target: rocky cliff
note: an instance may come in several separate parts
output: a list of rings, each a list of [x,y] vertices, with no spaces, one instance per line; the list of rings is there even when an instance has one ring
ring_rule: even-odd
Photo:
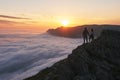
[[[36,75],[32,77],[25,79],[26,80],[120,80],[120,32],[116,31],[106,30],[104,30],[101,35],[97,39],[90,43],[84,44],[78,47],[71,52],[73,53],[69,55],[68,58],[67,58],[56,63],[51,67],[43,70]]]

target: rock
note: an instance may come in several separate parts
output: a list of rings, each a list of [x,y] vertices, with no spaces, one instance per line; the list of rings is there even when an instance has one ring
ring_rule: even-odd
[[[73,53],[69,55],[68,58],[67,58],[56,63],[51,67],[43,70],[36,75],[26,79],[24,80],[120,80],[120,33],[119,31],[105,30],[104,30],[100,36],[95,40],[90,43],[84,44],[78,47],[71,52]]]

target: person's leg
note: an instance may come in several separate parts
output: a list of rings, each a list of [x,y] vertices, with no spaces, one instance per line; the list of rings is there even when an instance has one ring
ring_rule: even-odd
[[[89,37],[89,43],[91,40],[90,35]]]
[[[84,42],[82,43],[85,43],[85,38],[84,36],[83,39]]]
[[[85,42],[84,36],[83,35],[82,40],[83,38],[83,45]]]
[[[93,39],[94,41],[94,37],[93,35]]]
[[[94,36],[92,34],[91,40],[92,38],[92,42],[94,40]]]
[[[88,43],[88,37],[86,37],[86,43]]]

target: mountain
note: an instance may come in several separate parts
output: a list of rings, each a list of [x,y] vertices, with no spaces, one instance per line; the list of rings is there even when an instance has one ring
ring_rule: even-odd
[[[51,67],[45,69],[41,71],[36,75],[26,79],[24,80],[120,80],[120,32],[118,31],[108,30],[104,30],[99,37],[90,43],[84,44],[80,46],[79,46],[75,49],[72,52],[67,58],[56,63]]]
[[[83,30],[86,26],[90,32],[91,27],[92,28],[94,29],[95,35],[96,37],[100,35],[101,31],[105,29],[115,30],[119,30],[120,32],[120,25],[83,25],[83,26],[69,27],[59,27],[55,29],[49,29],[47,32],[52,35],[57,36],[65,37],[74,38],[80,38]]]

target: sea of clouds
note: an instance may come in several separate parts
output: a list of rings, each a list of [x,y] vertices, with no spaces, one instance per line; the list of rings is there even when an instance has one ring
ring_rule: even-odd
[[[56,62],[67,57],[72,51],[72,50],[76,48],[77,46],[82,44],[82,40],[80,39],[74,39],[59,37],[52,36],[46,33],[42,34],[22,34],[0,34],[0,80],[21,80],[25,78],[29,77],[36,74],[41,70],[47,67],[49,67],[53,65]]]

